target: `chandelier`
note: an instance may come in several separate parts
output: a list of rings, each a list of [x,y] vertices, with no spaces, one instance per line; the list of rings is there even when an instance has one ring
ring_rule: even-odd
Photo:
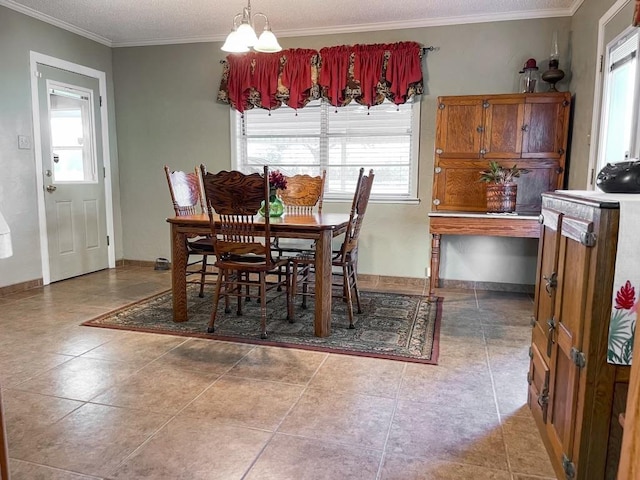
[[[233,28],[221,49],[226,52],[237,53],[248,52],[252,47],[255,51],[267,53],[274,53],[282,50],[274,34],[272,33],[268,19],[266,15],[262,13],[255,13],[254,17],[263,17],[265,22],[264,28],[259,37],[256,34],[254,23],[252,16],[250,0],[248,0],[248,6],[243,9],[242,13],[236,14],[233,20]]]

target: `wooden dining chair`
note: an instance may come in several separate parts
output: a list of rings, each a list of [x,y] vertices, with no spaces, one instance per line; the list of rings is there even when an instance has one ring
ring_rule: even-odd
[[[282,286],[286,287],[284,294],[289,302],[290,269],[288,259],[273,256],[269,216],[262,218],[257,215],[263,201],[265,202],[265,211],[268,211],[269,201],[268,167],[264,166],[264,174],[246,174],[236,171],[222,171],[214,174],[207,172],[205,165],[201,165],[202,178],[205,195],[205,203],[209,216],[214,251],[216,258],[215,264],[219,272],[214,293],[214,302],[207,333],[215,332],[215,323],[220,297],[237,297],[237,314],[242,315],[242,303],[245,298],[259,298],[261,309],[261,338],[267,338],[266,319],[266,306],[268,293]],[[270,274],[277,274],[281,266],[284,270],[284,279],[275,281],[266,277]],[[287,317],[291,308],[288,302]],[[270,276],[278,279],[277,275]]]
[[[194,172],[172,171],[166,164],[164,168],[174,209],[175,216],[193,215],[205,212],[199,175],[197,167]],[[199,279],[197,282],[189,281],[189,283],[198,283],[200,287],[199,296],[203,298],[207,275],[217,274],[209,269],[209,259],[213,254],[213,247],[210,237],[200,237],[187,238],[187,278],[197,274]],[[197,271],[189,267],[198,266]],[[199,257],[195,262],[191,257]]]
[[[358,314],[362,312],[361,304],[357,280],[357,269],[358,241],[368,204],[375,173],[371,169],[368,175],[364,175],[364,168],[361,167],[351,208],[348,226],[341,246],[334,254],[332,260],[332,266],[341,268],[336,276],[341,279],[340,283],[334,285],[341,287],[343,297],[347,304],[349,323],[349,328],[355,328],[354,323],[352,293],[356,300]],[[306,308],[307,296],[313,293],[309,291],[309,285],[313,280],[313,267],[315,263],[315,256],[311,253],[302,253],[292,258],[292,283],[290,291],[291,296],[290,307],[290,321],[294,320],[294,301],[297,294],[297,287],[299,282],[302,286],[302,307]]]
[[[316,213],[322,213],[323,200],[326,175],[326,170],[323,170],[321,175],[317,176],[312,176],[304,174],[300,174],[291,176],[285,176],[287,187],[278,191],[279,195],[285,206],[285,213],[288,215],[310,215]],[[293,256],[307,252],[313,252],[314,248],[314,244],[305,239],[283,238],[274,237],[274,249],[277,250],[279,256]],[[282,272],[280,272],[280,280],[282,277]]]

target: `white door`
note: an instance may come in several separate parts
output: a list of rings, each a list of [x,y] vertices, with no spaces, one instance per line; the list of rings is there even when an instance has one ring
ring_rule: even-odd
[[[38,91],[42,156],[42,167],[50,278],[52,282],[107,268],[109,264],[105,194],[104,165],[102,154],[101,133],[99,82],[94,78],[44,65],[38,64]]]

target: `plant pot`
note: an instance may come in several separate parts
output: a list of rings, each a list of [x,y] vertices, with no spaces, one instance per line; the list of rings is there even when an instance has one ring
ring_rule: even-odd
[[[502,184],[488,183],[486,186],[487,212],[494,213],[507,213],[514,212],[516,208],[517,184],[513,183],[509,184]]]

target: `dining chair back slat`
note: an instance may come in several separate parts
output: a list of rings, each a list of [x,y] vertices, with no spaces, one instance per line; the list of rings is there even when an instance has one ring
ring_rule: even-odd
[[[291,214],[310,214],[315,211],[321,214],[322,210],[326,173],[325,169],[320,176],[300,175],[286,176],[287,188],[278,191],[280,197],[284,204],[286,213]]]
[[[268,167],[264,166],[264,173],[244,174],[238,171],[223,171],[216,173],[209,173],[204,165],[200,166],[205,198],[205,204],[209,219],[214,251],[216,255],[216,265],[220,271],[214,294],[214,303],[207,331],[212,334],[215,330],[215,323],[220,296],[225,298],[227,310],[229,297],[237,297],[238,315],[242,314],[242,302],[244,298],[259,298],[261,307],[261,338],[267,338],[266,321],[266,302],[267,294],[271,289],[284,286],[288,301],[290,276],[288,260],[272,256],[272,245],[270,231],[270,219],[268,215],[262,220],[258,217],[258,212],[263,205],[267,212],[269,208],[269,182]],[[284,271],[284,276],[274,283],[267,282],[267,274],[280,272]]]

